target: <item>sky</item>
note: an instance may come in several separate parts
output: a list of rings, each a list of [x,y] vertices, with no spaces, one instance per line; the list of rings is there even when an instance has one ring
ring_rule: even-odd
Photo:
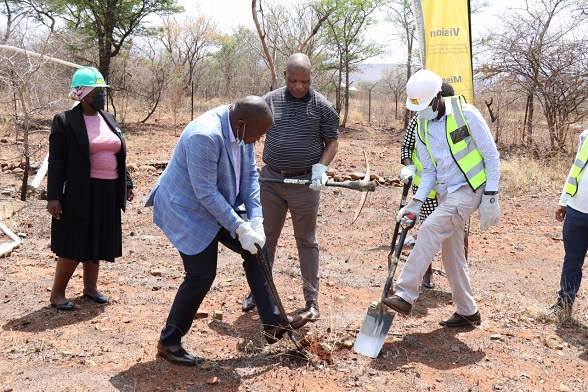
[[[229,33],[240,24],[251,28],[255,28],[251,12],[251,0],[179,0],[178,3],[185,8],[188,15],[207,15],[217,22],[220,30],[225,33]],[[515,5],[523,5],[525,0],[490,0],[490,5],[480,14],[472,16],[472,37],[475,38],[487,29],[498,23],[497,15],[504,11],[506,7]],[[394,63],[397,57],[393,54],[398,51],[399,43],[393,40],[390,34],[390,25],[381,21],[377,26],[371,28],[369,32],[369,38],[390,52],[385,56],[368,60],[367,63]],[[301,0],[272,0],[286,4],[290,4]]]

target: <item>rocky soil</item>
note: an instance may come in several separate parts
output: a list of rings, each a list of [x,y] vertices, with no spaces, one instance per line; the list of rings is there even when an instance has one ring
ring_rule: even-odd
[[[564,320],[546,316],[546,310],[555,300],[563,254],[561,224],[553,218],[561,184],[546,184],[541,192],[514,197],[501,195],[502,225],[481,233],[476,214],[471,219],[469,258],[471,278],[483,319],[481,327],[448,329],[437,324],[455,311],[439,254],[434,263],[436,288],[423,291],[410,317],[396,315],[379,357],[372,359],[353,352],[352,345],[371,302],[380,296],[387,273],[387,257],[402,188],[392,180],[400,170],[399,153],[402,131],[374,129],[358,125],[341,131],[340,151],[331,167],[341,175],[364,171],[363,150],[367,152],[372,171],[385,183],[369,195],[361,216],[351,225],[360,192],[337,188],[323,192],[318,233],[321,252],[320,320],[294,333],[307,347],[302,355],[288,338],[270,347],[262,337],[257,312],[243,313],[240,304],[248,290],[239,258],[221,246],[217,278],[184,342],[185,348],[203,361],[194,368],[177,367],[155,357],[158,336],[184,271],[178,254],[152,220],[151,210],[143,207],[146,195],[164,167],[177,140],[178,130],[152,125],[126,125],[128,160],[136,186],[136,197],[123,217],[123,256],[114,263],[102,264],[98,287],[111,299],[105,307],[83,299],[81,268],[73,277],[67,293],[77,306],[74,312],[59,312],[48,305],[56,258],[49,249],[50,221],[41,192],[31,194],[27,202],[17,201],[21,175],[15,138],[6,137],[1,144],[0,220],[23,240],[19,247],[0,260],[0,387],[5,391],[482,391],[588,391],[588,310],[586,284],[581,289],[572,319]],[[273,275],[284,304],[288,312],[298,311],[304,304],[295,245],[289,219],[279,247]],[[0,234],[0,242],[11,241],[5,234]],[[409,248],[404,249],[400,269]]]

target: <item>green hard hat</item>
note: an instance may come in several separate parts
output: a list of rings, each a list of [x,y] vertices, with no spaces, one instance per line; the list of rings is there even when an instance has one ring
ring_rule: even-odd
[[[78,69],[74,74],[72,79],[71,88],[88,86],[89,87],[111,87],[105,83],[103,76],[96,68],[87,66]]]

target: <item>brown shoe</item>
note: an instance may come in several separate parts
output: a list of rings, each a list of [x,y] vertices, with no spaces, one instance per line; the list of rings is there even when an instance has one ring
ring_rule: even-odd
[[[273,328],[264,331],[264,335],[268,343],[271,344],[275,343],[280,340],[283,336],[288,330],[288,326],[281,322],[279,325]],[[300,315],[288,316],[288,321],[293,330],[299,329],[305,325],[309,320],[309,315],[305,314],[306,315]]]
[[[441,326],[451,327],[455,327],[474,326],[480,325],[481,321],[481,316],[478,310],[477,312],[472,315],[468,316],[461,315],[456,312],[448,319],[440,322]]]
[[[412,309],[412,305],[399,296],[393,294],[393,296],[383,299],[382,302],[383,304],[397,312],[405,315],[409,315]]]

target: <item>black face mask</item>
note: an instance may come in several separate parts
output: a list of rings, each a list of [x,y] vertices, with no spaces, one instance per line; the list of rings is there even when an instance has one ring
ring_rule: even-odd
[[[103,110],[105,106],[105,101],[104,94],[96,94],[92,96],[92,103],[89,103],[89,105],[92,109],[96,111]]]

